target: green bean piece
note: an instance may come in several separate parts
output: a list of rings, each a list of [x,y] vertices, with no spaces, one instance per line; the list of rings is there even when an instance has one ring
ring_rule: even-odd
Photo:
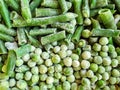
[[[35,13],[36,17],[45,16],[52,16],[61,14],[61,10],[59,9],[46,8],[36,8],[35,11],[36,15]]]
[[[92,22],[92,27],[97,29],[101,29],[101,28],[100,24],[98,20],[92,18],[91,20]]]
[[[96,0],[96,8],[98,8],[103,7],[108,5],[108,0]]]
[[[18,28],[17,33],[18,44],[21,45],[23,45],[27,43],[27,37],[26,39],[25,29],[23,28]]]
[[[90,17],[90,11],[89,4],[89,0],[83,0],[82,5],[82,13],[85,18]]]
[[[34,26],[47,25],[52,24],[58,22],[63,22],[70,21],[75,18],[77,17],[77,15],[73,13],[67,13],[63,14],[60,14],[62,15],[48,17],[40,18],[33,18],[29,21],[31,22],[27,22],[23,20],[19,19],[17,19],[13,20],[13,27],[21,27],[30,26]]]
[[[53,42],[66,38],[65,31],[63,31],[53,34],[48,35],[43,37],[41,37],[41,41],[42,45],[48,44],[52,42]]]
[[[38,47],[41,45],[39,41],[35,38],[29,35],[27,31],[28,30],[25,30],[27,37],[28,38],[30,43],[35,46]]]
[[[8,55],[5,66],[6,68],[5,67],[6,71],[6,73],[5,71],[6,75],[7,75],[11,76],[14,71],[16,59],[16,55],[14,51],[15,50],[10,50],[8,53]]]
[[[36,8],[40,5],[42,0],[32,0],[32,2],[30,4],[30,10],[32,11],[36,10],[34,9]]]
[[[91,9],[90,12],[90,16],[93,17],[97,15],[98,15],[98,13],[101,8],[97,8],[95,9]],[[115,10],[110,10],[112,13],[113,14],[117,11]]]
[[[9,6],[16,11],[19,12],[20,8],[19,9],[20,5],[18,4],[19,3],[15,1],[17,0],[5,0],[5,1],[7,4]]]
[[[14,38],[12,36],[2,33],[0,33],[0,39],[4,41],[14,41]]]
[[[32,17],[29,4],[29,0],[20,0],[21,2],[21,11],[22,17],[26,20],[28,20],[32,18]]]
[[[97,0],[90,0],[90,8],[92,9],[96,7],[96,4]]]
[[[108,28],[116,30],[117,28],[116,24],[115,23],[113,15],[109,9],[102,9],[98,12],[99,14],[99,16],[102,22],[106,28]]]
[[[25,44],[27,45],[24,45],[16,49],[15,50],[17,58],[19,58],[25,55],[31,51],[31,45],[29,44]]]
[[[63,29],[67,31],[69,33],[74,33],[75,27],[73,24],[69,23],[62,23],[58,22],[53,24],[50,26],[57,28]]]
[[[82,1],[84,0],[73,0],[74,11],[78,16],[76,19],[78,24],[81,25],[83,24],[83,18],[81,9],[82,5]]]
[[[1,39],[0,42],[0,54],[6,54],[7,52],[7,50],[3,41]]]
[[[2,24],[0,24],[0,32],[7,34],[7,35],[16,36],[16,33],[14,29],[10,29],[5,26]]]
[[[58,1],[56,0],[43,0],[43,3],[42,1],[41,6],[51,8],[59,8],[60,7]],[[66,0],[66,3],[68,10],[72,7],[72,3],[71,2],[67,2]]]
[[[75,31],[75,32],[72,37],[72,41],[74,42],[78,42],[81,36],[81,34],[83,30],[83,26],[78,26],[76,30]]]
[[[1,16],[2,16],[4,21],[8,28],[12,27],[11,26],[11,24],[9,14],[8,8],[7,8],[5,3],[4,0],[0,0],[0,10]]]
[[[57,28],[47,28],[43,29],[34,29],[30,30],[29,34],[32,36],[42,35],[46,35],[51,34],[56,32]]]
[[[118,0],[112,0],[115,4],[115,6],[118,8],[116,8],[120,13],[120,1]]]
[[[68,10],[68,8],[65,0],[58,0],[58,2],[62,11],[62,13],[66,13]]]
[[[119,36],[120,32],[119,30],[107,29],[97,29],[93,28],[91,32],[92,34],[92,36],[101,36],[110,37],[114,37]]]

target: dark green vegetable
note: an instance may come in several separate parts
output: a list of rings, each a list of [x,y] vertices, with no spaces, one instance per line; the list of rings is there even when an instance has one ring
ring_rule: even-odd
[[[57,15],[61,14],[61,10],[60,9],[56,9],[46,8],[36,8],[35,10],[36,16],[35,14],[36,17],[45,16],[50,16]]]
[[[73,0],[74,12],[79,16],[75,19],[77,20],[77,24],[81,25],[82,23],[83,25],[83,21],[82,8],[81,10],[82,6],[82,1],[84,0]]]
[[[92,27],[98,29],[102,28],[101,27],[99,21],[92,18],[91,20],[92,22]]]
[[[55,33],[57,29],[55,28],[46,28],[44,29],[34,29],[30,30],[29,34],[32,36],[42,35],[46,35],[50,34]]]
[[[99,11],[99,15],[100,19],[106,28],[108,28],[116,30],[117,28],[116,24],[115,23],[113,15],[109,9],[102,9]]]
[[[0,32],[13,36],[16,36],[16,31],[14,29],[10,29],[5,26],[2,24],[0,24]]]
[[[120,32],[119,30],[107,29],[97,29],[93,28],[91,32],[92,34],[92,36],[101,36],[110,37],[114,37],[119,36]]]
[[[27,37],[30,43],[31,44],[37,47],[41,46],[40,42],[35,38],[29,35],[27,31],[28,30],[25,30]]]
[[[58,22],[53,24],[50,26],[57,28],[59,28],[65,30],[69,33],[72,33],[73,34],[75,30],[75,25],[74,25],[71,23],[69,23],[65,22],[67,23],[62,23]]]
[[[0,39],[4,41],[14,41],[14,38],[12,36],[2,33],[0,33]]]
[[[7,50],[3,41],[1,39],[0,42],[0,54],[6,54],[7,52]]]
[[[48,17],[40,18],[33,18],[28,21],[30,22],[27,22],[21,19],[17,19],[13,20],[13,27],[21,27],[30,26],[34,26],[47,25],[52,24],[58,22],[62,22],[71,21],[73,19],[77,17],[77,15],[73,13],[66,13],[64,14],[60,14],[62,15]]]
[[[53,42],[66,38],[65,31],[63,31],[53,34],[42,37],[41,36],[41,41],[42,45],[48,44],[52,42]]]
[[[8,9],[4,1],[5,0],[0,0],[0,13],[4,21],[8,28],[11,28],[11,23]]]
[[[89,0],[83,0],[82,5],[82,13],[85,18],[90,17],[90,11],[89,4]]]
[[[62,13],[66,13],[68,10],[67,4],[65,0],[58,0],[58,2],[62,11]]]
[[[43,0],[43,3],[42,1],[41,6],[45,7],[54,8],[59,8],[60,6],[57,0]],[[68,10],[71,8],[72,4],[71,2],[67,2],[66,0],[66,3]]]
[[[27,43],[27,37],[26,39],[25,29],[23,28],[18,28],[17,31],[17,35],[18,43],[19,45],[23,45]]]
[[[72,41],[74,42],[78,42],[81,36],[82,30],[83,30],[83,26],[81,26],[77,27],[77,29],[75,31],[75,32],[72,37]]]
[[[40,5],[42,0],[32,0],[32,2],[30,4],[30,10],[32,11],[36,10],[34,9],[36,8]]]
[[[5,0],[5,1],[7,4],[9,6],[13,9],[18,12],[20,11],[20,6],[17,1],[16,3],[16,0]]]
[[[30,10],[29,1],[27,0],[20,0],[21,2],[21,11],[22,17],[26,20],[28,20],[32,18],[31,11]]]
[[[5,66],[6,68],[6,72],[5,73],[9,76],[11,76],[14,71],[16,59],[17,59],[16,56],[15,52],[13,51],[15,50],[10,50],[8,53],[8,55]]]

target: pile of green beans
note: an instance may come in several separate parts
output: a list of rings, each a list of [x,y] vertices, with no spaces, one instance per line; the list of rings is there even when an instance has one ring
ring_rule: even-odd
[[[120,0],[0,0],[0,90],[120,90],[120,29]]]

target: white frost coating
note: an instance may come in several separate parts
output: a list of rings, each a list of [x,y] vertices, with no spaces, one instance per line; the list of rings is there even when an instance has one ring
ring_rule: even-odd
[[[18,46],[16,42],[5,42],[5,47],[9,50],[15,49],[19,47]]]

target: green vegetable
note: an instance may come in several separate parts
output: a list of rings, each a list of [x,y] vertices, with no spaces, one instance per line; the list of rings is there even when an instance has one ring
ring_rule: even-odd
[[[14,71],[16,59],[16,55],[14,51],[12,50],[11,49],[8,53],[8,55],[5,67],[6,67],[6,72],[5,73],[10,76],[11,76],[11,75]]]
[[[0,0],[0,10],[1,16],[2,16],[4,21],[8,28],[11,28],[11,23],[8,9],[4,1],[5,0]]]
[[[66,37],[65,32],[66,31],[63,31],[53,34],[42,37],[41,36],[41,41],[42,45],[49,44],[49,43],[57,41],[65,38]],[[58,39],[58,37],[59,37],[59,38]]]

